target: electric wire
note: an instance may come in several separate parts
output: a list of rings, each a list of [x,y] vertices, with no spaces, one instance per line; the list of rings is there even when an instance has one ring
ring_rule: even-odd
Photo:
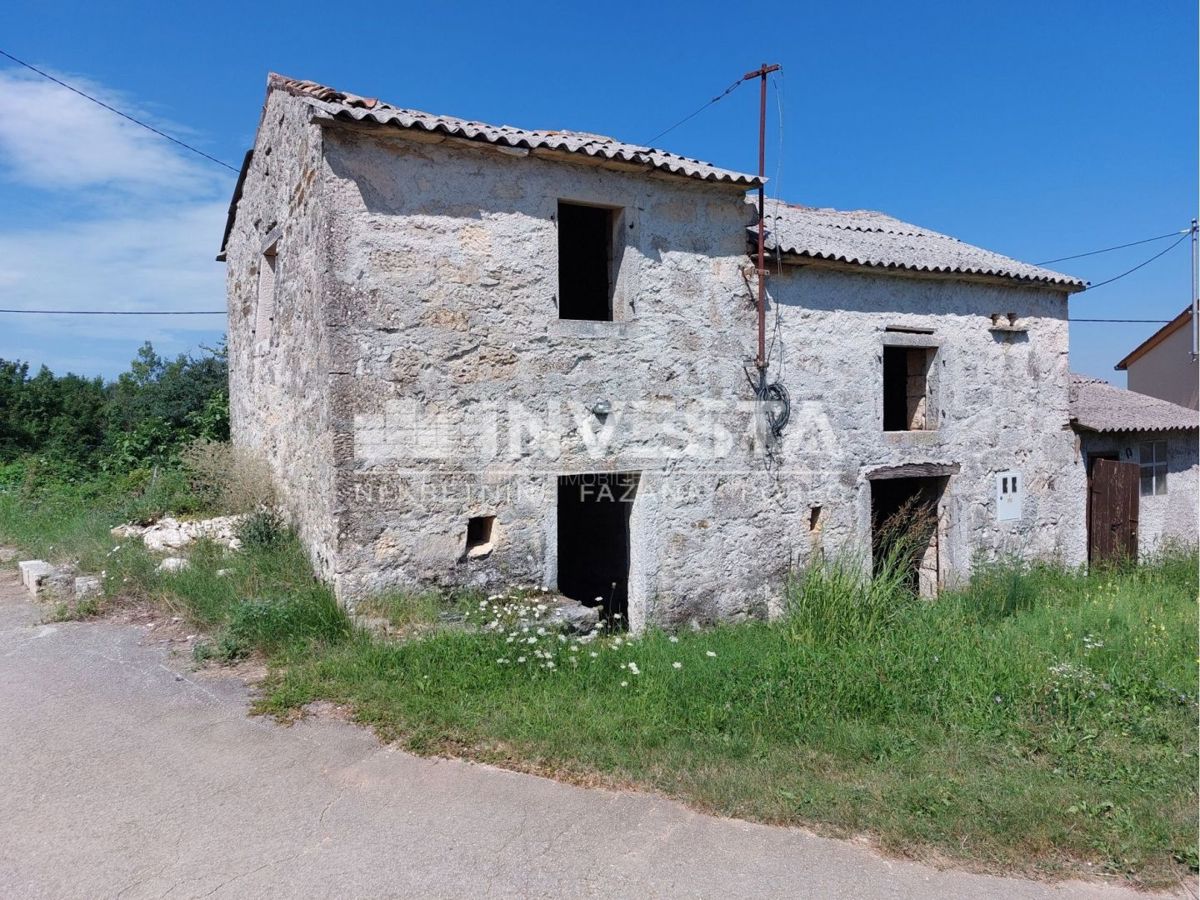
[[[170,316],[185,315],[227,315],[227,310],[102,310],[31,309],[0,308],[0,313],[22,314],[57,315],[112,315],[127,316],[150,315],[166,315]]]
[[[724,91],[714,97],[690,114],[643,143],[649,147],[657,140],[694,118],[709,107],[718,102],[730,94],[745,81],[743,77],[730,84]]]
[[[1070,318],[1069,322],[1100,323],[1128,323],[1151,324],[1167,324],[1170,320],[1146,319],[1125,319],[1103,318]]]
[[[180,140],[114,107],[70,84],[16,57],[0,48],[0,54],[8,59],[96,104],[109,111],[216,164],[236,173],[240,172],[238,168]]]
[[[1191,230],[1188,229],[1173,243],[1163,250],[1139,264],[1113,277],[1097,283],[1088,285],[1086,290],[1090,291],[1102,286],[1112,283],[1142,268],[1158,259],[1180,244],[1190,236]]]
[[[1096,255],[1165,239],[1179,234],[1190,233],[1190,228],[1179,231],[1175,231],[1162,235],[1105,248],[1089,251],[1082,253],[1039,262],[1034,264],[1041,266]]]

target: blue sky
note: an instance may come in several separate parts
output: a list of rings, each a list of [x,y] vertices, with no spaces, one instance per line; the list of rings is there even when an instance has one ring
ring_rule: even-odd
[[[755,7],[699,2],[623,6],[557,3],[317,4],[87,4],[43,1],[8,8],[1,47],[236,165],[250,144],[270,69],[420,109],[501,123],[592,131],[644,142],[763,61],[781,63],[782,141],[774,108],[767,152],[773,191],[794,203],[880,210],[1032,263],[1186,228],[1197,206],[1197,11],[1191,0],[1141,4],[1082,2],[791,4]],[[224,269],[214,259],[234,176],[0,59],[0,307],[222,309]],[[108,377],[123,369],[143,339],[172,354],[220,339],[220,317],[37,317],[0,314],[0,356]],[[1171,318],[1188,303],[1190,268],[1186,242],[1135,275],[1071,300],[1073,317]],[[744,87],[659,141],[674,151],[749,171],[756,164],[756,92]],[[1072,367],[1124,383],[1112,365],[1157,326],[1072,324]],[[1058,265],[1095,282],[1131,268],[1169,241]]]

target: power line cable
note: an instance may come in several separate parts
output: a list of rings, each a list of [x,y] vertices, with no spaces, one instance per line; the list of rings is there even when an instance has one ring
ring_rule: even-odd
[[[1174,231],[1163,235],[1105,248],[1090,251],[1074,255],[1049,260],[1037,263],[1034,265],[1047,265],[1059,262],[1081,258],[1104,253],[1165,239],[1179,234],[1188,233],[1191,229],[1185,229],[1180,231]]]
[[[65,310],[43,309],[14,309],[2,308],[0,313],[52,315],[121,315],[125,316],[144,315],[226,315],[228,310],[194,310],[190,311],[166,310],[154,310],[150,311],[138,310]]]
[[[227,163],[160,130],[130,115],[20,59],[0,48],[0,54],[12,61],[57,84],[117,115],[208,160],[236,173],[240,171],[237,167]]]
[[[1089,291],[1105,285],[1110,284],[1136,271],[1153,262],[1167,253],[1172,249],[1177,246],[1190,236],[1191,231],[1190,228],[1184,231],[1176,241],[1163,250],[1139,264],[1113,277],[1095,284],[1088,285],[1087,290]]]
[[[746,80],[743,76],[731,84],[722,92],[714,97],[690,114],[643,143],[647,146],[652,146],[655,141],[664,136],[698,115],[712,105],[718,102],[731,93]]]
[[[1167,324],[1170,320],[1142,319],[1121,319],[1099,318],[1070,318],[1069,322],[1100,323],[1133,323],[1156,324]]]

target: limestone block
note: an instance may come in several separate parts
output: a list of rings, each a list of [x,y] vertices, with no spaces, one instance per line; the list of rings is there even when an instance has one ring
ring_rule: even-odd
[[[36,596],[45,580],[55,573],[55,567],[42,560],[19,561],[18,566],[21,576],[22,584]]]
[[[87,599],[101,595],[103,591],[103,579],[97,575],[82,575],[74,578],[73,587],[74,595],[77,600]]]

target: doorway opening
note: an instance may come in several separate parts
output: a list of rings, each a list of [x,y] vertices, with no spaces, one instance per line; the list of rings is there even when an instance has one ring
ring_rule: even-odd
[[[940,504],[949,476],[885,478],[871,481],[872,521],[872,559],[875,575],[899,569],[899,575],[912,591],[922,597],[936,597],[940,583]]]
[[[589,473],[559,476],[557,502],[557,537],[558,589],[564,596],[589,606],[601,606],[605,620],[622,625],[628,624],[628,581],[630,565],[630,518],[639,480],[639,473]]]

